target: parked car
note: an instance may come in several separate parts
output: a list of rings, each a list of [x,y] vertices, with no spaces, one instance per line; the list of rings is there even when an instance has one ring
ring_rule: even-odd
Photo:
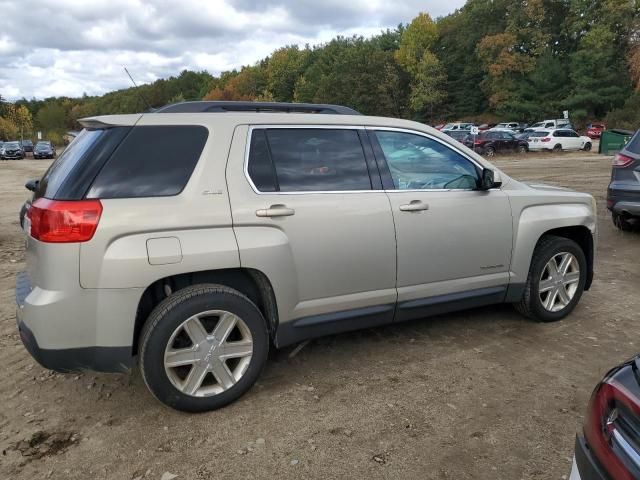
[[[548,131],[545,130],[532,132],[528,139],[529,150],[534,151],[544,150],[557,152],[562,151],[579,150],[590,151],[592,146],[591,139],[585,136],[581,136],[573,130],[567,129],[557,129]]]
[[[611,180],[607,192],[607,208],[611,211],[614,224],[623,231],[633,230],[634,223],[640,224],[640,129],[615,157],[613,162]]]
[[[534,124],[529,127],[527,127],[537,131],[557,129],[560,128],[566,128],[573,129],[572,125],[568,119],[555,119],[550,120],[546,120]]]
[[[32,141],[30,140],[22,140],[21,139],[20,144],[25,154],[33,152],[33,150],[34,146]]]
[[[634,480],[640,478],[640,386],[638,372],[640,368],[640,356],[636,356],[609,371],[593,392],[587,409],[583,432],[576,436],[575,451],[570,480]]]
[[[41,158],[51,159],[55,158],[56,154],[55,150],[52,143],[48,141],[39,141],[35,146],[33,151],[33,155],[34,159],[43,159]]]
[[[5,142],[0,150],[0,159],[6,160],[13,159],[22,159],[26,156],[21,146],[19,141],[12,141],[10,142]]]
[[[463,143],[467,136],[469,136],[469,131],[467,130],[448,130],[442,132],[460,142]]]
[[[461,130],[469,131],[473,125],[473,123],[469,123],[457,122],[455,123],[450,123],[444,126],[441,130],[441,131],[445,132]]]
[[[400,119],[362,116],[350,108],[332,105],[231,102],[183,102],[145,114],[94,117],[79,121],[85,128],[38,181],[27,182],[34,193],[24,219],[27,271],[18,275],[16,288],[17,320],[22,341],[34,358],[47,368],[62,371],[81,369],[127,371],[137,359],[145,383],[157,399],[178,410],[201,411],[217,408],[236,400],[253,385],[265,364],[270,346],[283,347],[311,338],[495,303],[513,303],[524,316],[547,323],[567,317],[591,284],[596,228],[595,202],[592,195],[518,182],[451,138],[423,124]]]
[[[601,137],[602,133],[606,128],[604,124],[591,124],[587,130],[587,136],[592,139],[598,139]]]
[[[494,126],[491,130],[504,131],[519,132],[521,128],[521,124],[517,122],[506,122],[504,123],[499,123]]]
[[[490,130],[475,136],[468,135],[463,143],[468,147],[483,155],[492,157],[497,153],[508,151],[515,151],[522,153],[528,151],[528,145],[527,141],[520,140],[516,138],[511,134],[505,131],[494,131]]]
[[[485,131],[495,127],[498,124],[492,123],[488,123],[490,124],[485,123],[478,126],[479,131]]]

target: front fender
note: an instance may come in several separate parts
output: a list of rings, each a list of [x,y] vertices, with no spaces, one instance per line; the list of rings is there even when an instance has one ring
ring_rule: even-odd
[[[522,284],[526,282],[533,253],[538,241],[545,233],[558,228],[581,226],[588,228],[591,233],[595,235],[596,227],[596,218],[589,206],[581,203],[566,203],[562,204],[552,204],[536,205],[524,208],[518,218],[514,218],[514,233],[514,248],[511,267],[511,283]]]

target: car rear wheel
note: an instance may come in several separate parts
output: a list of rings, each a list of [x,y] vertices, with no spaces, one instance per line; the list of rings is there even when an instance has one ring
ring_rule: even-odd
[[[220,408],[234,401],[242,395],[254,384],[266,362],[269,345],[269,338],[264,318],[256,305],[240,292],[220,285],[202,284],[188,287],[174,293],[163,301],[152,311],[141,332],[140,349],[140,367],[145,384],[156,398],[169,407],[188,412],[200,412]]]
[[[490,147],[492,146],[485,148],[484,155],[488,157],[494,157],[495,155],[495,151],[494,147]]]
[[[558,144],[553,147],[553,152],[556,153],[561,152],[562,150],[562,146],[559,144]]]
[[[548,235],[543,237],[535,248],[523,296],[519,303],[515,304],[516,309],[524,316],[540,322],[550,322],[559,320],[567,316],[575,307],[582,295],[587,276],[587,262],[583,251],[577,243],[567,238]]]
[[[592,147],[592,144],[589,142],[588,142],[584,145],[583,150],[586,151],[591,151]]]
[[[517,149],[517,152],[521,154],[525,153],[529,150],[528,149],[527,147],[523,145],[519,145]]]
[[[612,220],[615,226],[622,231],[628,232],[633,230],[633,225],[629,219],[621,215],[616,213],[612,213]]]

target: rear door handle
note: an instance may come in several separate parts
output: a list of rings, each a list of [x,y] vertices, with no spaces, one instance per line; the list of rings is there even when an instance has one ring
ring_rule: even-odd
[[[417,200],[413,200],[408,204],[400,205],[399,209],[402,211],[411,212],[424,211],[429,209],[429,205],[422,202],[423,201]]]
[[[295,210],[287,207],[281,204],[276,204],[278,205],[273,205],[266,209],[262,209],[256,210],[256,216],[261,217],[272,217],[287,216],[291,216],[295,214]]]

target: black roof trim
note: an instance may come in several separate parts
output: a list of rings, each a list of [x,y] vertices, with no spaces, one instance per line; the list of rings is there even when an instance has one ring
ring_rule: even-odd
[[[188,101],[168,105],[158,109],[153,113],[198,113],[245,112],[274,112],[297,113],[336,114],[343,115],[360,115],[360,113],[348,107],[338,105],[324,104],[298,103],[272,102],[253,102],[231,101]]]

